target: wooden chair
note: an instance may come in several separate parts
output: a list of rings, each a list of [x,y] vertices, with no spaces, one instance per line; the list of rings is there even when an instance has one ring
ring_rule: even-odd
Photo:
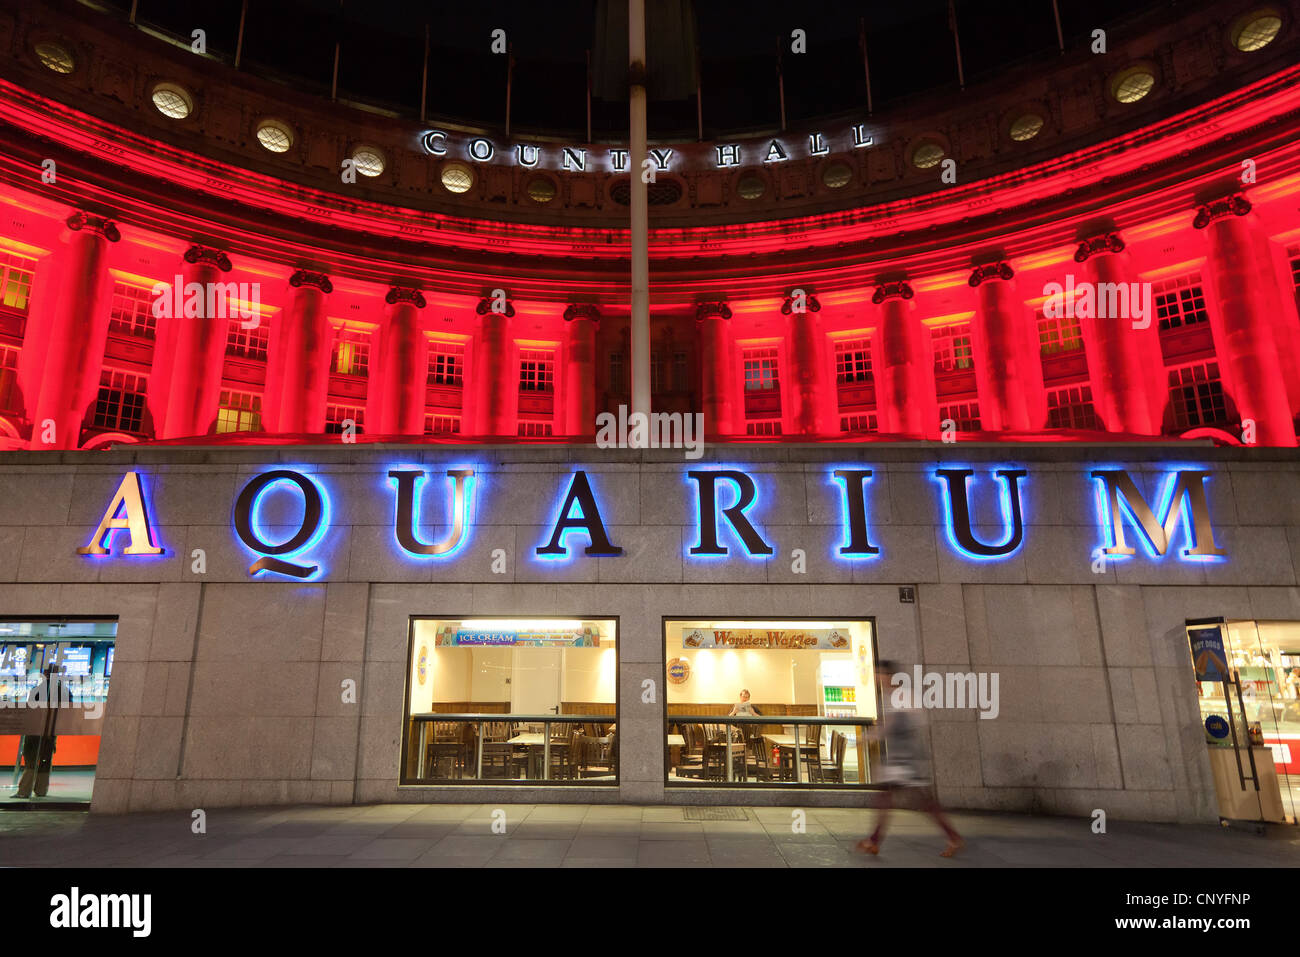
[[[681,726],[685,744],[681,759],[675,771],[676,777],[699,778],[703,776],[703,759],[702,744],[699,739],[696,725],[686,724]]]
[[[753,759],[747,769],[747,773],[752,772],[752,776],[759,781],[773,781],[773,770],[771,757],[767,741],[760,735],[755,735],[746,743]]]
[[[821,780],[826,783],[844,783],[844,762],[847,745],[847,737],[837,732],[832,732],[829,757],[829,764],[820,766]]]
[[[516,758],[514,746],[502,741],[485,741],[482,745],[482,779],[495,778],[511,779],[515,777],[518,766]]]

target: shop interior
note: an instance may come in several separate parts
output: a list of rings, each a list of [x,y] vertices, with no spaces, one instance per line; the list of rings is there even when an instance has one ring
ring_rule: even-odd
[[[1232,751],[1232,731],[1236,732],[1238,750],[1252,746],[1263,761],[1271,761],[1272,769],[1260,768],[1262,785],[1269,787],[1275,774],[1281,805],[1281,818],[1294,823],[1297,819],[1297,807],[1300,802],[1300,622],[1240,620],[1224,622],[1223,628],[1228,667],[1240,676],[1240,703],[1234,690],[1229,688],[1230,702],[1225,702],[1225,686],[1218,682],[1198,682],[1202,723],[1216,715],[1226,724],[1231,715],[1226,737],[1216,738],[1207,731],[1207,742],[1213,751]],[[1278,819],[1278,813],[1269,814],[1267,799],[1261,813],[1265,819]],[[1244,770],[1250,776],[1249,759],[1245,759]],[[1234,757],[1229,777],[1236,775]],[[1227,753],[1222,763],[1228,767]],[[1244,722],[1239,719],[1244,710]]]
[[[545,781],[556,784],[613,784],[617,783],[618,743],[616,718],[617,622],[612,619],[511,618],[499,619],[420,619],[412,621],[409,705],[404,783]]]
[[[0,807],[50,806],[86,806],[91,800],[101,738],[102,721],[113,667],[116,627],[114,620],[50,620],[0,621],[0,794]]]
[[[874,629],[870,620],[741,620],[672,619],[664,621],[668,728],[666,741],[668,785],[819,786],[870,784],[870,768],[878,758],[879,742],[868,740],[864,732],[877,718]],[[730,724],[723,719],[746,712],[746,703],[757,716]]]

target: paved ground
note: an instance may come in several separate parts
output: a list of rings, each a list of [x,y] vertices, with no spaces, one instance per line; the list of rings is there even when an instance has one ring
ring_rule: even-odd
[[[744,820],[689,821],[683,807],[556,805],[383,805],[213,810],[207,815],[205,835],[192,834],[189,812],[102,816],[62,811],[0,811],[0,866],[129,866],[166,867],[271,866],[351,867],[356,866],[828,866],[861,867],[924,866],[961,867],[1051,866],[1060,867],[1159,866],[1185,867],[1300,866],[1300,831],[1275,827],[1262,837],[1250,830],[1206,825],[1164,825],[1111,822],[1106,835],[1092,834],[1089,820],[972,813],[953,814],[954,823],[967,839],[967,848],[952,861],[939,858],[944,839],[927,819],[914,813],[897,811],[881,855],[875,859],[852,851],[869,826],[866,810],[807,809],[805,833],[793,833],[790,808],[702,809],[705,813],[743,813]],[[493,833],[494,815],[504,812],[505,834]]]

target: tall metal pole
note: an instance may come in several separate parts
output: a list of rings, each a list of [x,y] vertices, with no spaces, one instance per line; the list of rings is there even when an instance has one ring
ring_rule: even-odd
[[[786,116],[783,73],[782,64],[782,40],[778,36],[776,49],[777,51],[777,70],[779,94],[780,114],[780,128],[783,132],[786,128]]]
[[[1052,0],[1053,10],[1055,19],[1055,23],[1058,40],[1058,45],[1061,53],[1064,53],[1064,46],[1063,35],[1058,4],[1057,0]]]
[[[869,116],[873,113],[872,91],[871,86],[868,55],[866,39],[865,24],[864,18],[859,18],[859,44],[863,60],[866,85],[867,107]]]
[[[425,23],[424,50],[422,73],[420,119],[423,124],[426,118],[428,61],[430,46],[430,36],[429,25]]]
[[[242,54],[242,46],[244,35],[245,23],[248,4],[247,0],[243,0],[239,24],[236,50],[234,62],[234,67],[237,71],[239,67]]]
[[[508,46],[507,53],[507,75],[506,98],[505,135],[508,139],[510,135],[511,115],[511,98],[514,60],[513,55],[513,43]]]
[[[641,164],[647,153],[646,25],[644,0],[629,0],[629,75],[631,171],[631,262],[632,280],[631,301],[632,411],[647,415],[651,412],[648,266],[648,187],[641,175]]]
[[[586,138],[585,142],[589,144],[592,142],[592,80],[591,57],[591,51],[589,48],[586,52]]]
[[[959,79],[959,87],[964,90],[964,73],[960,48],[959,36],[954,4],[954,0],[948,0],[949,25],[954,37],[957,67]]]

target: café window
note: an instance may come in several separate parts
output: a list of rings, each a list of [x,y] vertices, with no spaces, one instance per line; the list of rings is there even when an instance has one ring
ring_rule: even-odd
[[[0,716],[0,797],[10,807],[88,805],[91,799],[99,754],[104,712],[112,673],[117,621],[65,618],[61,619],[0,620]]]
[[[403,784],[476,783],[499,785],[542,781],[559,786],[616,785],[618,778],[617,675],[617,621],[613,619],[564,619],[543,617],[494,619],[418,618],[411,620]]]
[[[866,741],[865,730],[877,720],[874,624],[869,620],[664,620],[667,725],[665,743],[666,783],[671,786],[823,787],[860,786],[869,783],[874,743]]]

